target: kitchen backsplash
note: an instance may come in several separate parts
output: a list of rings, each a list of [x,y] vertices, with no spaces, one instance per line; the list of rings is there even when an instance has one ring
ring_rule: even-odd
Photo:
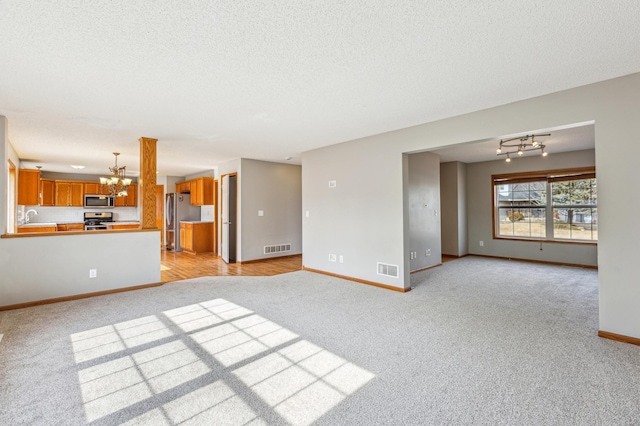
[[[17,216],[19,223],[22,223],[22,219],[27,211],[32,209],[37,211],[38,215],[30,214],[30,223],[40,223],[44,222],[57,223],[80,223],[84,222],[83,212],[100,211],[109,211],[114,213],[114,220],[119,221],[139,221],[138,207],[120,207],[112,209],[87,209],[80,207],[54,207],[32,206],[18,206]]]

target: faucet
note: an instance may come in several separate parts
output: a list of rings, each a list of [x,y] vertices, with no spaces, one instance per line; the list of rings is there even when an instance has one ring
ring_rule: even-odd
[[[38,212],[32,208],[25,213],[25,223],[29,224],[30,218],[29,214],[32,212],[36,215],[38,215]]]

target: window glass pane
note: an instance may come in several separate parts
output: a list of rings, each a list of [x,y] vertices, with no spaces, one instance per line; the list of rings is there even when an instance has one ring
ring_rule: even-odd
[[[576,205],[585,204],[589,204],[592,198],[591,187],[591,178],[586,180],[579,180],[571,182],[571,204]]]
[[[552,185],[552,199],[553,205],[565,205],[570,204],[570,195],[571,193],[570,182],[554,182]]]
[[[499,226],[498,234],[501,236],[526,237],[542,238],[546,236],[545,215],[545,208],[501,208],[499,212],[498,222]]]

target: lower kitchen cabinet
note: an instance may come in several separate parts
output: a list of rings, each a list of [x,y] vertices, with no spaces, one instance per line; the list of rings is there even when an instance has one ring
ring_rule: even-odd
[[[213,252],[213,222],[180,222],[180,245],[185,252],[192,254],[204,252]]]
[[[84,229],[84,223],[71,223],[67,224],[57,224],[57,231],[59,232],[72,231],[83,231]]]

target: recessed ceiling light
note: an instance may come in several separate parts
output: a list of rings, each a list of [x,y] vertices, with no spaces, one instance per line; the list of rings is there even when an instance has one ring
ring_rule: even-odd
[[[85,168],[85,166],[81,165],[71,165],[71,167],[77,170],[81,170]]]

